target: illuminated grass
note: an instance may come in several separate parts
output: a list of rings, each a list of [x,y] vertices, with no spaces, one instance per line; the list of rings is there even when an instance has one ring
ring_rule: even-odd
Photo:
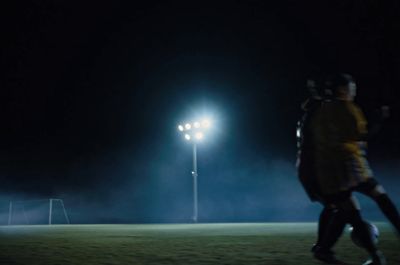
[[[19,264],[40,265],[82,264],[86,265],[143,264],[230,264],[264,264],[275,265],[290,264],[303,265],[322,264],[313,260],[309,251],[315,237],[316,224],[270,223],[258,224],[196,224],[154,225],[93,225],[49,226],[28,226],[0,227],[0,264],[14,265]],[[400,244],[387,225],[379,224],[381,232],[380,247],[385,253],[388,259],[388,264],[400,264]],[[354,246],[350,241],[348,235],[344,235],[336,249],[339,257],[351,264],[361,264],[367,257],[364,251]]]

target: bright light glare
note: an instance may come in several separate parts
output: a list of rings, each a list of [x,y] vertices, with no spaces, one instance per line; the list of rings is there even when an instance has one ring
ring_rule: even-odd
[[[185,126],[186,129],[189,130],[191,129],[191,124],[187,123]]]
[[[179,131],[183,131],[184,129],[185,128],[181,125],[179,125],[178,128]]]
[[[188,134],[185,134],[185,138],[186,140],[190,140],[191,138],[192,137]]]
[[[198,122],[194,122],[194,126],[195,128],[199,128],[200,127],[200,123]]]
[[[203,139],[204,135],[202,132],[199,132],[195,134],[196,139],[200,140]]]
[[[204,128],[208,128],[212,125],[211,124],[210,120],[206,119],[202,121],[202,125]]]

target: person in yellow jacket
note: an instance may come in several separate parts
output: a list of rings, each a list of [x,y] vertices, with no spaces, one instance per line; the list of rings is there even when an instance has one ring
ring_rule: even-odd
[[[329,88],[332,94],[332,99],[323,101],[310,122],[310,128],[313,141],[314,175],[317,194],[314,194],[324,206],[319,223],[319,238],[312,250],[315,258],[330,264],[342,264],[335,257],[331,249],[342,233],[346,223],[351,224],[372,258],[363,264],[386,264],[383,254],[378,250],[371,237],[366,223],[362,218],[358,203],[352,195],[354,191],[360,192],[372,198],[378,205],[400,234],[400,216],[395,206],[382,187],[375,179],[366,158],[367,121],[359,107],[353,102],[356,95],[356,85],[352,77],[346,74],[340,74],[331,79]]]
[[[317,179],[321,193],[326,195],[346,191],[372,179],[373,175],[365,156],[367,129],[367,122],[360,108],[354,104],[353,99],[356,93],[355,83],[351,82],[348,85],[348,92],[339,92],[333,100],[325,102],[317,113],[313,122],[314,139],[316,164],[316,168]]]

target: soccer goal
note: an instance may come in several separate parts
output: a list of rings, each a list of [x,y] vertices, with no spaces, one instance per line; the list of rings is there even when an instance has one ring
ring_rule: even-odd
[[[51,225],[54,224],[70,224],[70,220],[68,216],[67,212],[62,199],[58,199],[50,198],[51,199],[32,200],[14,201],[10,201],[9,204],[8,225],[45,224]]]

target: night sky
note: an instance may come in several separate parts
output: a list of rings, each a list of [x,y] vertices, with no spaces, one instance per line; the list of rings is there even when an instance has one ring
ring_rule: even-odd
[[[383,105],[391,106],[391,115],[380,131],[370,142],[370,159],[378,178],[392,194],[400,194],[400,92],[400,5],[397,0],[374,1],[212,1],[158,2],[112,1],[33,1],[11,1],[14,6],[2,6],[1,78],[0,183],[0,210],[6,210],[9,199],[63,198],[74,222],[136,222],[185,221],[191,216],[191,146],[177,133],[177,125],[197,115],[209,115],[213,120],[214,127],[206,141],[199,146],[200,218],[213,221],[306,220],[315,218],[313,214],[295,215],[291,207],[304,207],[304,213],[314,213],[306,207],[312,207],[298,183],[294,167],[296,151],[295,134],[296,121],[301,115],[300,104],[308,95],[305,85],[307,78],[319,78],[335,72],[348,72],[356,78],[358,86],[357,102],[369,118]],[[293,205],[300,200],[301,206]]]

